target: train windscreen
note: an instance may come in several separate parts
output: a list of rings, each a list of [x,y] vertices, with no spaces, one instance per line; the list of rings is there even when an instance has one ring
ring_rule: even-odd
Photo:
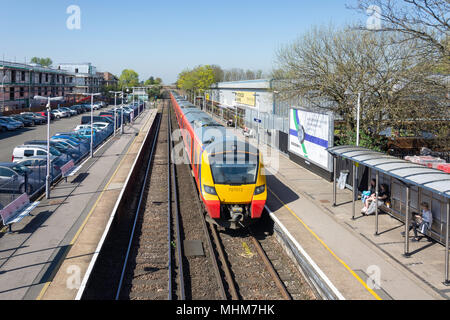
[[[214,181],[215,184],[230,185],[235,185],[252,184],[256,183],[258,164],[258,156],[246,153],[235,153],[222,153],[213,155],[210,159],[210,165]]]

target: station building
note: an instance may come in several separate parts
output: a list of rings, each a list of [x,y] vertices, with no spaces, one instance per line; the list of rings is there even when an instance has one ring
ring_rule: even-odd
[[[42,106],[46,103],[32,99],[35,95],[49,97],[61,96],[68,97],[74,97],[83,93],[95,93],[100,92],[101,87],[105,80],[104,73],[97,73],[96,68],[90,63],[71,64],[73,63],[59,64],[56,68],[46,67],[36,64],[28,64],[4,61],[0,61],[0,111],[5,112],[23,109],[30,109],[37,106]],[[113,78],[107,76],[106,81],[114,81],[114,75]]]

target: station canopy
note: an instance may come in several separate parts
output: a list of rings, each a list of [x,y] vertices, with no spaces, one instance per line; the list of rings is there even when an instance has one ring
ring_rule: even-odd
[[[365,166],[397,179],[409,185],[414,185],[450,199],[450,174],[434,169],[430,168],[404,160],[365,148],[353,146],[337,146],[326,149],[334,156],[344,158]]]

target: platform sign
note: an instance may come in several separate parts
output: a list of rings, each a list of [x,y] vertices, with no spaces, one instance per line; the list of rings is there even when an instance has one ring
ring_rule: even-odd
[[[239,104],[248,106],[255,107],[256,105],[256,101],[255,92],[236,92],[235,98],[235,102]]]
[[[326,149],[333,146],[334,140],[334,121],[332,113],[323,113],[297,108],[291,108],[289,115],[290,128],[289,133],[289,151],[303,158],[309,162],[318,165],[332,173],[332,157]]]

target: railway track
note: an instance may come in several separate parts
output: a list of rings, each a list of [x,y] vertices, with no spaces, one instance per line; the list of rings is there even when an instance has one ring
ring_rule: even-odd
[[[178,128],[174,111],[170,113],[171,105],[170,100],[165,100],[162,105],[158,124],[151,148],[147,164],[141,171],[144,178],[134,201],[135,205],[123,214],[124,218],[117,223],[112,237],[102,250],[98,264],[92,274],[93,279],[84,298],[89,299],[154,300],[249,300],[276,299],[315,299],[311,289],[270,231],[270,223],[262,222],[249,229],[241,230],[224,230],[205,220],[206,211],[199,197],[196,184],[188,161],[179,162],[173,150],[181,140],[175,141],[172,137],[173,130]]]

